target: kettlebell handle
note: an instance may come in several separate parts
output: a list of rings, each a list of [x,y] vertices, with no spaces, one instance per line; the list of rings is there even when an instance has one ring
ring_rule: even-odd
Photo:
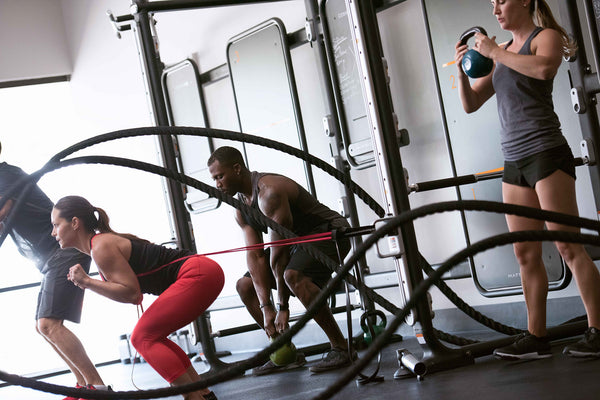
[[[487,36],[487,34],[486,30],[482,27],[478,26],[473,26],[475,27],[470,28],[463,33],[460,37],[460,44],[463,45],[467,44],[467,41],[477,33],[482,33],[482,34]]]
[[[387,321],[385,314],[380,310],[373,310],[371,311],[364,312],[361,316],[360,323],[362,330],[366,333],[370,332],[369,331],[369,327],[367,325],[367,318],[372,316],[376,317],[380,317],[381,321],[380,325],[382,325],[382,327],[386,327]]]

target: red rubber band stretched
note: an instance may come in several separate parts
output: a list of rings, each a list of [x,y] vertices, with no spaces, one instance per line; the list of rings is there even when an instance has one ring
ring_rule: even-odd
[[[314,242],[332,239],[332,232],[323,232],[325,233],[320,233],[285,239],[264,243],[260,243],[231,249],[199,254],[195,254],[180,258],[151,270],[136,275],[140,277],[152,274],[162,269],[171,264],[193,257],[197,257],[228,253],[251,250],[260,249],[306,243]]]

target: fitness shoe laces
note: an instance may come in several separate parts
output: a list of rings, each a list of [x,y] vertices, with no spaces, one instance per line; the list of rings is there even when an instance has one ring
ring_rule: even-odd
[[[593,327],[589,327],[586,331],[583,338],[579,341],[570,345],[566,346],[563,350],[564,354],[572,357],[587,358],[596,358],[600,357],[600,333],[598,329]]]
[[[317,373],[333,370],[341,368],[346,367],[352,364],[352,361],[357,359],[358,357],[357,353],[354,351],[351,359],[348,353],[348,350],[344,349],[332,348],[321,361],[314,365],[309,368],[310,372]]]
[[[517,336],[514,342],[510,345],[495,349],[493,353],[495,357],[507,360],[522,360],[548,358],[552,356],[550,343],[546,337],[539,338],[528,332],[526,332]]]

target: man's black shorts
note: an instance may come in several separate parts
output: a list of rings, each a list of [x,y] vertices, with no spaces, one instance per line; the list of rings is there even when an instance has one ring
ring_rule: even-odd
[[[84,270],[88,273],[90,268],[91,260],[89,256],[72,248],[70,249],[58,249],[50,258],[44,269],[46,271],[43,276],[38,297],[38,303],[36,313],[36,320],[43,318],[51,318],[61,320],[68,320],[76,323],[80,323],[84,294],[84,290],[76,286],[66,278],[70,267],[76,264],[81,264]]]
[[[312,256],[301,246],[293,245],[290,254],[290,261],[285,269],[295,270],[310,278],[315,284],[321,288],[325,286],[331,277],[333,271],[327,266],[317,260]],[[333,260],[336,265],[340,263],[335,242],[331,240],[323,240],[325,241],[311,242],[310,244]],[[349,239],[346,238],[338,242],[342,259],[347,255],[351,247]],[[243,276],[250,277],[250,273],[246,272]]]

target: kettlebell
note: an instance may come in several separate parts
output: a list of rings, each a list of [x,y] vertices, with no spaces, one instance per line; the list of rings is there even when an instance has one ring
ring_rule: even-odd
[[[469,49],[463,57],[461,65],[464,72],[471,78],[480,78],[488,75],[493,70],[493,60],[482,55],[477,51],[473,49]],[[487,36],[487,33],[483,27],[475,26],[464,32],[460,37],[460,44],[465,45],[470,38],[474,36],[478,32]]]
[[[387,323],[387,320],[384,313],[380,310],[371,310],[373,311],[368,311],[362,314],[360,322],[361,327],[364,333],[363,336],[364,341],[369,345],[380,333],[384,331]],[[380,317],[380,322],[375,325],[370,324],[366,319],[370,317]]]
[[[285,344],[274,352],[270,354],[270,360],[277,366],[284,366],[292,363],[296,361],[297,355],[297,350],[294,344],[290,341],[291,342]]]

